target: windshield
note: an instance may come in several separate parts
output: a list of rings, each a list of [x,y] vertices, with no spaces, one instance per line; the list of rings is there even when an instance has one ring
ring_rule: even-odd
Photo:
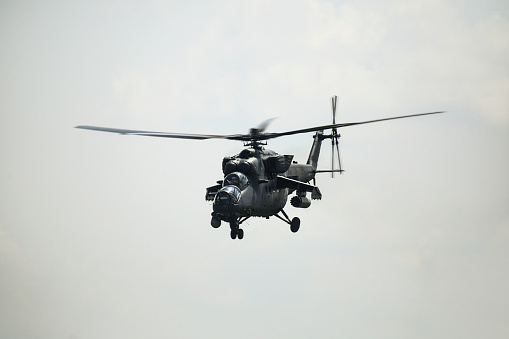
[[[235,186],[239,188],[240,190],[244,190],[249,184],[248,178],[243,173],[239,172],[235,172],[228,174],[225,178],[223,182],[223,187],[230,186]]]
[[[222,188],[221,188],[217,194],[216,195],[215,203],[221,205],[226,205],[235,204],[240,199],[241,193],[239,189],[235,186],[226,186]]]

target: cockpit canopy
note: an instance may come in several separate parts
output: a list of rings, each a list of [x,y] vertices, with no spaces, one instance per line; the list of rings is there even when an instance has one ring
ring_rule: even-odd
[[[223,187],[231,186],[235,186],[239,188],[241,190],[243,190],[250,184],[246,175],[240,172],[232,172],[225,177],[223,183]]]
[[[225,186],[219,190],[217,194],[216,193],[215,201],[214,203],[218,205],[227,205],[236,204],[239,200],[241,195],[241,191],[238,187],[229,185],[230,186]]]

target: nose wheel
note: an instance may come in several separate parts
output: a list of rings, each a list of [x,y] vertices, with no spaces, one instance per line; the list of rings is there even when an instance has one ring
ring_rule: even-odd
[[[230,234],[232,239],[236,239],[238,238],[239,240],[243,239],[244,235],[244,233],[243,229],[239,229],[235,230],[232,229]]]
[[[239,228],[239,223],[236,219],[235,221],[231,221],[230,224],[231,231],[230,233],[231,239],[236,239],[238,238],[239,240],[243,239],[244,235],[244,233],[243,229]]]

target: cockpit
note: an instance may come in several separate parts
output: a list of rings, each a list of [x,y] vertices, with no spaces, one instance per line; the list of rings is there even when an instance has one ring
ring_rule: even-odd
[[[225,186],[220,189],[216,195],[214,204],[221,205],[229,205],[237,203],[240,199],[241,193],[240,189],[235,186]]]
[[[246,175],[240,172],[232,172],[225,177],[223,183],[223,187],[230,186],[235,186],[241,190],[241,191],[245,189],[249,184],[249,183],[248,179]]]
[[[239,200],[241,195],[241,191],[245,189],[249,184],[248,179],[246,175],[240,172],[232,172],[225,177],[223,182],[223,186],[216,195],[214,204],[219,205],[227,205],[236,204]]]

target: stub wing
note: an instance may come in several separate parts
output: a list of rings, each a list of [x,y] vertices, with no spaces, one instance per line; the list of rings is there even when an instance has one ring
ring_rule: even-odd
[[[315,200],[321,200],[322,196],[318,187],[310,184],[278,175],[277,178],[277,188],[288,188],[294,190],[298,192],[312,192],[311,198]]]
[[[312,192],[315,186],[311,185],[307,183],[281,176],[277,175],[277,188],[288,188],[296,190],[303,192]]]
[[[222,185],[220,184],[218,184],[207,188],[205,197],[206,201],[213,201],[217,192],[221,189]]]

